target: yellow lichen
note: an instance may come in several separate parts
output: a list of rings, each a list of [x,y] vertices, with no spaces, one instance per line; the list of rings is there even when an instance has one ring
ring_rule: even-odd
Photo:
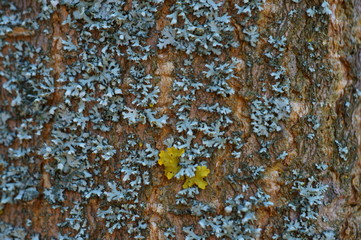
[[[165,176],[169,179],[173,178],[180,170],[181,168],[179,165],[179,157],[183,155],[185,151],[184,149],[178,149],[174,147],[171,147],[159,153],[159,157],[160,157],[158,161],[159,165],[164,165]],[[203,189],[207,186],[207,182],[203,179],[210,173],[210,170],[205,166],[197,166],[196,169],[195,176],[186,179],[185,183],[183,184],[183,188],[188,188],[196,184],[199,188]]]
[[[205,178],[210,172],[210,170],[205,166],[197,166],[195,176],[190,178],[187,178],[184,184],[183,183],[183,188],[188,188],[194,185],[195,183],[199,188],[203,189],[207,186],[207,182],[202,178]]]
[[[181,168],[179,165],[179,157],[186,151],[183,149],[178,149],[174,147],[170,148],[168,148],[164,151],[159,152],[159,157],[160,157],[158,161],[159,165],[164,165],[165,169],[165,175],[169,180],[173,177],[178,173]]]

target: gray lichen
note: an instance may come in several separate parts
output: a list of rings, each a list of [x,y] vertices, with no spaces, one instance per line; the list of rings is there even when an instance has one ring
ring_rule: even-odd
[[[44,208],[58,209],[63,219],[57,225],[59,232],[57,236],[43,236],[61,239],[82,239],[105,238],[111,235],[131,239],[148,239],[152,211],[147,202],[156,187],[161,193],[166,184],[174,184],[166,199],[153,199],[168,203],[166,210],[180,218],[192,219],[191,225],[173,226],[176,222],[170,221],[159,227],[167,239],[175,239],[182,233],[186,239],[206,239],[210,237],[225,239],[261,239],[264,230],[259,224],[258,212],[285,209],[275,219],[285,213],[281,229],[276,229],[272,239],[336,239],[334,231],[321,229],[316,223],[328,186],[317,179],[295,169],[288,186],[292,191],[288,204],[274,209],[267,191],[260,186],[273,162],[281,163],[293,154],[285,147],[281,149],[276,145],[279,137],[289,128],[289,119],[298,81],[287,65],[287,56],[292,48],[292,33],[281,28],[294,29],[291,20],[302,14],[309,17],[307,21],[317,21],[315,17],[321,17],[320,25],[332,14],[331,5],[325,0],[318,6],[302,6],[303,2],[295,0],[291,4],[300,8],[276,17],[280,33],[266,32],[259,23],[266,0],[239,0],[234,2],[235,11],[224,1],[202,0],[167,1],[159,0],[132,1],[94,0],[37,0],[37,9],[22,10],[9,1],[0,0],[0,78],[1,82],[0,109],[0,159],[1,211],[21,202],[45,201]],[[176,191],[177,180],[165,183],[158,179],[157,161],[160,153],[166,146],[184,150],[175,179],[194,178],[198,166],[210,167],[211,172],[206,179],[208,186],[204,191],[195,186]],[[319,66],[321,44],[317,40],[305,41],[308,52],[300,55],[308,59],[299,64],[310,77],[327,68]],[[0,220],[0,239],[39,239],[44,237],[28,231],[33,224],[29,218],[24,226],[13,226]],[[321,125],[321,117],[310,114],[306,121],[314,130],[306,136],[314,141]],[[343,142],[335,140],[339,157],[346,161],[350,156],[349,149]],[[176,67],[164,75],[156,70],[168,58]],[[213,196],[212,191],[217,191],[221,183],[231,191],[227,195]],[[37,35],[49,42],[54,40],[54,46],[45,46],[30,37]],[[53,27],[60,18],[60,29],[67,29],[72,34],[58,33]],[[328,171],[327,164],[319,164],[315,166],[320,173]],[[264,72],[258,77],[255,68],[264,65]],[[210,198],[220,205],[205,201],[202,191]],[[243,76],[259,84],[255,88],[249,86],[250,81]],[[94,210],[89,208],[90,202],[98,204]],[[167,58],[160,52],[171,52]],[[318,25],[316,35],[323,29]],[[95,232],[100,232],[98,236],[91,236]],[[246,63],[243,70],[243,57]],[[95,230],[92,221],[96,221]],[[244,106],[237,106],[244,101]]]

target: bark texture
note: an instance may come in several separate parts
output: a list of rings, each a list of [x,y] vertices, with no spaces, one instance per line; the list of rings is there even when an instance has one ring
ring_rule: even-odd
[[[321,239],[361,239],[361,0],[178,0],[123,0],[52,0],[12,1],[0,0],[0,222],[0,239]]]

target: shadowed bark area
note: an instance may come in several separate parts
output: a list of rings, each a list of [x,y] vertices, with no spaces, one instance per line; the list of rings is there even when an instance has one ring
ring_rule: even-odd
[[[320,240],[343,239],[361,239],[361,29],[361,0],[285,0],[281,1],[269,0],[131,0],[56,0],[10,1],[0,0],[0,239],[274,239],[316,239]]]

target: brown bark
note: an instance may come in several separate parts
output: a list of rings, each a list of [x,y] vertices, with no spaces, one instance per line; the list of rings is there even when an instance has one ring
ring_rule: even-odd
[[[44,10],[38,1],[13,1],[19,10],[12,10],[6,1],[0,1],[1,30],[8,28],[1,36],[0,75],[0,114],[9,114],[9,119],[3,120],[0,130],[3,138],[9,134],[13,139],[10,143],[0,142],[1,198],[13,193],[12,200],[1,205],[0,238],[14,234],[14,227],[22,227],[25,236],[13,239],[28,239],[37,234],[44,240],[69,235],[69,239],[134,239],[140,230],[145,239],[167,239],[164,233],[168,228],[175,227],[175,239],[186,239],[187,234],[184,228],[193,224],[195,233],[209,239],[218,239],[211,226],[202,228],[201,219],[212,220],[219,216],[224,233],[227,217],[240,223],[246,211],[229,210],[227,199],[233,199],[241,193],[248,202],[261,188],[273,204],[254,203],[248,213],[256,214],[252,221],[243,223],[236,229],[260,228],[260,233],[252,235],[249,239],[270,239],[277,234],[282,239],[361,239],[361,48],[361,0],[328,0],[330,14],[323,13],[323,1],[280,1],[268,0],[262,5],[263,9],[252,8],[252,16],[243,24],[248,14],[239,14],[233,5],[245,6],[244,1],[220,1],[219,16],[229,14],[233,40],[239,42],[239,47],[219,47],[222,53],[205,55],[194,52],[190,54],[169,45],[162,49],[156,48],[165,26],[173,26],[167,15],[172,13],[171,6],[176,2],[167,0],[161,4],[150,3],[158,9],[153,13],[154,23],[145,37],[137,37],[141,44],[148,45],[155,53],[146,60],[130,60],[126,47],[109,41],[113,36],[106,36],[107,42],[100,41],[102,31],[115,36],[124,25],[105,27],[94,27],[85,38],[81,38],[82,28],[91,22],[96,24],[89,6],[85,6],[85,14],[90,20],[73,17],[79,6],[70,7],[59,1],[50,1],[46,6],[53,10],[48,13],[49,19],[40,20],[36,17]],[[204,190],[196,187],[200,194],[188,199],[188,204],[175,204],[186,177],[167,179],[163,167],[157,163],[158,155],[153,157],[154,165],[149,168],[142,163],[129,163],[129,168],[139,172],[125,181],[127,161],[122,161],[134,153],[133,161],[151,158],[141,154],[150,143],[152,150],[163,151],[167,150],[166,139],[173,138],[178,141],[191,135],[177,130],[179,106],[172,106],[178,95],[192,96],[190,89],[175,90],[175,82],[181,79],[180,74],[204,86],[194,93],[195,101],[189,101],[188,120],[199,121],[193,131],[192,147],[199,146],[212,137],[201,130],[202,123],[210,125],[219,120],[219,115],[199,109],[203,104],[224,106],[230,109],[229,117],[233,122],[220,130],[226,142],[224,148],[215,146],[205,147],[211,157],[199,156],[193,163],[210,168],[210,173],[205,179],[208,184]],[[238,60],[232,69],[234,76],[226,81],[235,93],[224,96],[208,90],[212,82],[203,71],[208,71],[207,64],[230,64],[232,57]],[[264,135],[256,133],[254,115],[257,110],[255,102],[260,101],[262,110],[273,111],[281,98],[289,101],[290,110],[283,118],[266,120],[262,124],[274,123],[281,128]],[[159,89],[157,103],[138,107],[133,101],[138,98],[131,88],[138,80],[131,73],[132,66],[144,67],[143,82],[147,74],[151,75],[150,87]],[[168,118],[160,127],[146,115],[138,122],[132,124],[124,115],[128,112],[125,107],[119,111],[119,120],[111,121],[114,115],[109,103],[119,104],[139,111],[156,110],[156,119],[166,114]],[[125,218],[110,221],[110,226],[106,226],[106,218],[99,216],[110,208],[126,209],[139,217],[131,219],[121,214],[112,215]],[[115,61],[121,67],[121,74],[105,83],[97,82],[110,67],[105,64]],[[47,77],[54,78],[53,91],[45,96],[35,96],[44,89],[27,85],[44,81]],[[136,192],[138,196],[109,201],[107,193],[111,192],[109,182],[113,182],[124,195]],[[299,228],[292,232],[287,228],[297,221],[316,229],[314,235],[308,235]],[[241,158],[230,155],[237,149],[232,140],[236,131],[242,132]],[[104,45],[118,49],[123,54],[110,59],[101,58]],[[259,37],[254,47],[244,31],[252,26],[258,26]],[[82,128],[80,115],[90,118],[98,105],[102,121],[96,123],[88,119]],[[104,97],[107,87],[121,89],[121,101],[117,102],[114,97]],[[42,51],[31,50],[35,57],[30,56],[28,50],[16,48],[16,42],[26,42]],[[130,184],[135,178],[144,179],[144,172],[149,173],[149,185],[140,183],[140,190]],[[39,194],[30,199],[20,196],[20,191],[35,187]],[[96,88],[80,83],[85,74],[96,77]],[[118,11],[127,14],[135,7],[136,1],[127,1]],[[63,199],[50,200],[48,191],[63,192]],[[81,49],[67,52],[65,40],[69,40]],[[284,46],[271,42],[269,36],[287,39]],[[108,152],[108,146],[113,146],[116,152],[106,161],[102,155]],[[305,221],[306,206],[317,215]],[[89,191],[104,186],[99,195],[86,196]],[[76,27],[63,23],[69,16],[76,19]],[[6,22],[6,17],[20,15],[21,21]],[[133,234],[130,229],[142,221],[148,225],[144,229],[136,227]],[[27,78],[26,73],[32,71],[27,64],[36,66],[35,75]],[[281,93],[274,90],[276,82],[286,85]],[[192,21],[197,20],[204,25],[205,17],[188,16]],[[209,207],[197,215],[195,208],[200,208],[200,202]],[[314,16],[308,16],[307,10],[315,6],[317,10]],[[21,149],[30,151],[18,157],[13,152]],[[309,204],[310,199],[315,196],[319,198],[320,204]],[[80,97],[82,91],[95,99],[85,100]],[[112,232],[108,230],[116,223],[125,224]],[[17,77],[14,86],[12,90],[7,89],[7,84]],[[17,174],[11,167],[28,166]],[[21,104],[12,103],[18,94],[22,97]],[[109,132],[99,128],[103,123],[112,128]],[[280,79],[270,75],[283,69]],[[78,84],[70,95],[65,92],[74,84]],[[325,238],[327,232],[333,232],[336,238]],[[72,147],[62,147],[71,142],[80,142]],[[182,28],[184,24],[179,16],[177,27]],[[259,175],[253,173],[257,167],[263,167]],[[21,139],[22,132],[30,134],[29,138]],[[191,66],[184,65],[185,59],[191,59]],[[249,184],[249,190],[241,191],[244,184]],[[225,238],[238,239],[230,232]],[[48,76],[41,70],[52,68]],[[88,39],[96,39],[96,44],[88,43]],[[89,133],[89,138],[81,139],[84,133]],[[71,81],[71,68],[76,72]],[[40,24],[36,30],[31,22]],[[274,58],[264,56],[270,51]],[[83,69],[74,67],[78,61]],[[97,98],[107,101],[103,106]],[[327,170],[315,165],[327,165]],[[309,185],[318,193],[305,188]],[[82,174],[86,171],[90,174],[89,178]],[[83,99],[85,110],[80,110]],[[71,96],[77,88],[80,93]],[[327,191],[318,190],[327,185]],[[34,99],[42,100],[37,106]],[[31,7],[30,13],[22,12]],[[190,157],[190,148],[185,150]],[[93,55],[88,53],[94,47]],[[303,190],[310,196],[302,195]]]

